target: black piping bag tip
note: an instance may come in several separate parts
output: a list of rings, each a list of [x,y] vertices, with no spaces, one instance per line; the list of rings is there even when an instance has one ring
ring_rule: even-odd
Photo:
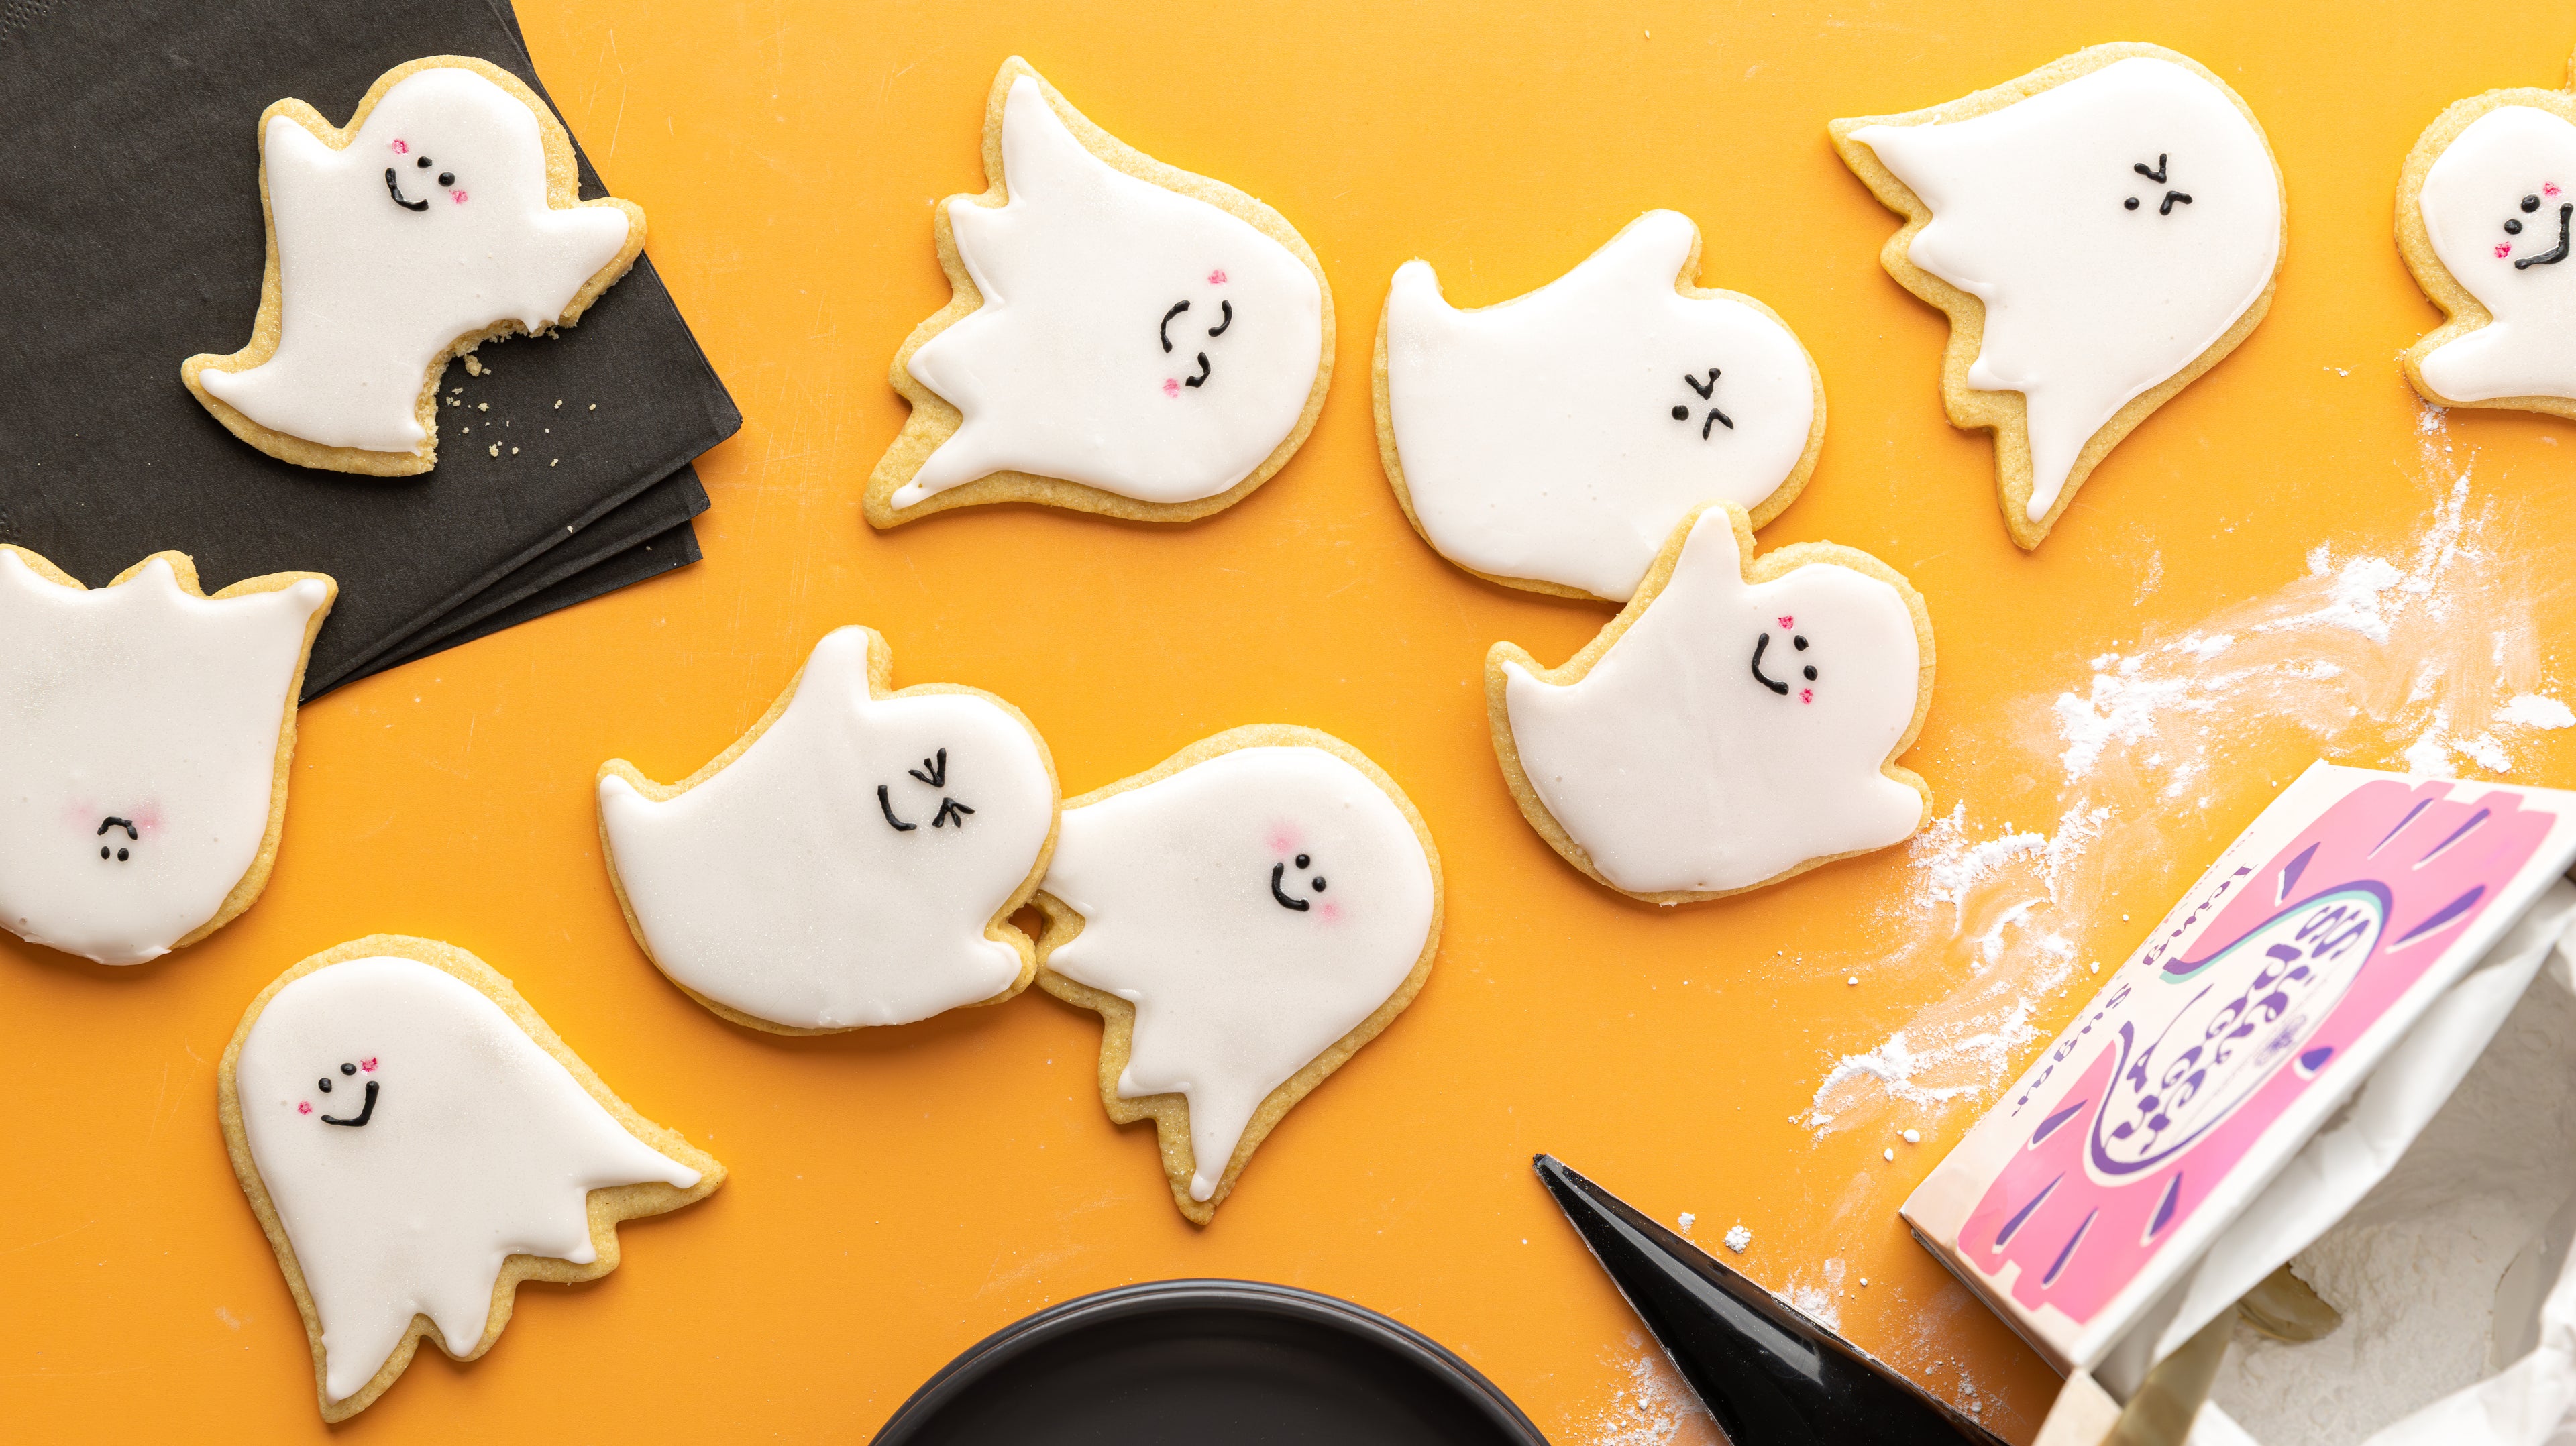
[[[1534,1169],[1585,1243],[1735,1446],[1836,1446],[1864,1442],[1879,1446],[2003,1446],[2001,1439],[1731,1269],[1552,1157],[1535,1155]]]

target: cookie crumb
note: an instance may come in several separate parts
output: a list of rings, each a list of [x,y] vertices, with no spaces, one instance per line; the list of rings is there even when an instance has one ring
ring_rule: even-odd
[[[497,458],[500,454],[500,444],[492,443],[488,450],[488,455]]]
[[[550,459],[549,464],[550,468],[559,465],[560,458]]]
[[[489,402],[483,402],[478,404],[478,410],[489,413]]]
[[[589,404],[588,410],[593,411],[597,411],[597,404]]]
[[[465,368],[469,375],[480,376],[484,369],[479,361],[475,356],[468,354],[463,359]]]
[[[510,449],[511,455],[517,455],[520,449],[514,445]],[[1892,1159],[1892,1151],[1890,1156]]]
[[[559,410],[562,407],[563,403],[562,399],[557,399],[553,404],[553,409]]]

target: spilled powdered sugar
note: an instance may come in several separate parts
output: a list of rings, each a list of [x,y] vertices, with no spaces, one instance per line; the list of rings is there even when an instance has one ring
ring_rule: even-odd
[[[1630,1335],[1625,1354],[1617,1359],[1624,1377],[1609,1403],[1558,1437],[1588,1446],[1724,1446],[1724,1437],[1662,1351],[1641,1336]]]
[[[1836,1053],[1801,1120],[1820,1138],[1860,1127],[1918,1125],[1992,1098],[2027,1059],[2063,991],[2088,996],[2108,961],[2082,954],[2090,928],[2135,913],[2137,933],[2171,902],[2175,850],[2166,830],[2217,801],[2219,761],[2256,755],[2290,760],[2274,784],[2285,785],[2309,756],[2451,777],[2468,768],[2511,777],[2519,748],[2540,732],[2576,726],[2576,716],[2544,677],[2537,615],[2555,571],[2492,501],[2475,498],[2468,466],[2455,465],[2437,413],[2428,411],[2421,469],[2436,494],[2423,529],[2406,551],[2385,555],[2322,540],[2306,553],[2306,574],[2172,635],[2152,629],[2132,645],[2099,655],[2073,685],[2020,699],[1998,744],[2040,785],[2026,800],[2055,798],[2053,819],[1985,819],[1961,801],[1910,842],[1907,892],[1887,909],[1879,973],[1953,986],[1878,1042]]]

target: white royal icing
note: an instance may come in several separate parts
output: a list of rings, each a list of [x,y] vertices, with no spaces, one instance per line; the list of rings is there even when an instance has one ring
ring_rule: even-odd
[[[328,585],[309,578],[279,590],[212,600],[187,592],[166,560],[152,559],[137,576],[113,586],[87,590],[49,582],[14,553],[0,551],[0,924],[23,939],[112,965],[153,960],[215,915],[258,857],[269,823],[280,736],[311,617],[330,597]]]
[[[552,208],[542,130],[527,104],[476,72],[433,66],[390,87],[345,148],[334,149],[287,116],[271,117],[263,136],[263,160],[277,246],[281,305],[279,345],[270,360],[236,373],[209,369],[198,376],[204,389],[262,426],[321,445],[409,453],[428,439],[415,413],[432,363],[461,336],[512,320],[534,331],[554,324],[579,290],[627,243],[628,217],[616,207]]]
[[[599,798],[615,869],[656,963],[682,985],[722,1004],[779,1025],[830,1029],[906,1023],[991,998],[1018,981],[1023,961],[1014,946],[986,937],[987,922],[1029,878],[1055,822],[1056,788],[1039,745],[1015,715],[980,695],[936,692],[876,699],[869,691],[866,629],[844,626],[815,646],[786,709],[741,755],[683,794],[657,803],[614,774],[600,779]]]
[[[2576,264],[2570,264],[2569,221],[2576,213],[2576,126],[2549,112],[2526,106],[2504,106],[2487,112],[2463,130],[2430,166],[2421,189],[2421,209],[2429,240],[2442,265],[2494,316],[2492,322],[2425,355],[2419,366],[2425,381],[2446,398],[2469,402],[2521,396],[2576,397]]]
[[[691,1189],[700,1175],[636,1139],[488,996],[442,970],[405,958],[371,957],[330,965],[289,983],[268,1001],[242,1043],[234,1072],[244,1134],[260,1179],[289,1240],[322,1330],[328,1398],[346,1400],[381,1370],[417,1313],[430,1317],[452,1356],[471,1352],[484,1334],[500,1269],[513,1252],[586,1264],[596,1260],[585,1203],[591,1190],[652,1181]]]
[[[1613,885],[1630,893],[1711,892],[1751,887],[1810,860],[1885,846],[1909,837],[1921,820],[1921,797],[1880,770],[1910,725],[1917,702],[1919,650],[1908,602],[1887,582],[1842,565],[1808,564],[1760,585],[1745,582],[1732,523],[1723,508],[1710,508],[1695,521],[1667,584],[1578,683],[1552,686],[1516,663],[1505,664],[1508,721],[1523,770],[1547,810]]]
[[[1086,150],[1048,103],[1037,81],[1023,75],[1012,84],[1005,104],[1001,151],[1008,204],[991,208],[960,196],[947,204],[953,239],[983,303],[914,350],[910,374],[961,411],[961,423],[891,500],[900,508],[1001,470],[1069,480],[1149,503],[1179,503],[1221,494],[1257,470],[1302,417],[1322,358],[1322,290],[1314,274],[1287,248],[1230,212],[1121,172]]]
[[[2128,402],[2175,375],[2224,336],[2269,287],[2284,242],[2280,179],[2261,133],[2218,86],[2174,62],[2133,55],[1986,114],[1951,123],[1865,127],[1852,133],[1929,206],[1934,217],[1910,242],[1912,262],[1982,300],[1983,341],[1967,382],[1978,390],[2021,392],[2026,398],[2032,478],[2028,517],[2045,517],[2088,440]],[[2161,182],[2134,169],[2161,168]]]
[[[1435,889],[1431,863],[1407,815],[1364,772],[1317,747],[1267,746],[1225,752],[1162,779],[1065,812],[1044,890],[1085,919],[1081,933],[1049,955],[1049,968],[1136,1005],[1130,1058],[1117,1086],[1122,1099],[1175,1091],[1186,1095],[1195,1167],[1190,1197],[1210,1199],[1252,1117],[1269,1094],[1373,1013],[1411,975],[1433,927]]]
[[[1814,421],[1813,367],[1794,335],[1764,312],[1733,299],[1684,297],[1675,282],[1697,246],[1697,228],[1679,212],[1647,213],[1564,277],[1513,301],[1465,312],[1447,304],[1430,264],[1413,260],[1396,272],[1386,314],[1388,402],[1406,488],[1429,541],[1450,560],[1489,576],[1552,582],[1624,602],[1672,532],[1693,507],[1723,499],[1753,511],[1798,468]]]

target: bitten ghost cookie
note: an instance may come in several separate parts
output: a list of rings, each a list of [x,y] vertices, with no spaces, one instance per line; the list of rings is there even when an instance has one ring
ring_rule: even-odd
[[[1953,426],[1988,429],[1996,438],[1999,499],[2014,542],[2035,549],[2096,464],[2149,414],[2233,350],[2267,312],[2285,244],[2284,187],[2261,126],[2236,92],[2195,60],[2151,44],[2094,45],[2000,86],[1921,111],[1831,122],[1830,135],[1847,164],[1906,224],[1881,250],[1884,268],[1911,292],[1950,315],[1941,392]]]
[[[2498,89],[2451,105],[2421,136],[2406,161],[2397,198],[2397,234],[2401,251],[2419,284],[2449,319],[2403,354],[2407,374],[2420,393],[2439,405],[2521,409],[2576,419],[2576,265],[2569,265],[2571,217],[2576,217],[2576,93],[2533,88]]]
[[[1678,526],[1626,608],[1564,666],[1547,670],[1516,644],[1496,643],[1486,659],[1486,694],[1494,748],[1525,818],[1563,857],[1599,882],[1645,902],[1668,905],[1726,897],[1906,839],[1929,811],[1929,787],[1894,761],[1913,744],[1928,710],[1934,675],[1933,633],[1923,600],[1901,575],[1864,552],[1830,543],[1798,543],[1754,559],[1752,531],[1743,510],[1721,502]]]
[[[1018,709],[984,691],[943,683],[891,691],[892,652],[873,630],[849,625],[826,635],[771,710],[719,757],[676,785],[655,784],[623,759],[603,764],[597,780],[604,854],[631,930],[654,964],[701,1003],[734,1022],[779,1033],[810,1033],[913,1022],[956,1007],[999,1002],[1023,990],[1036,970],[1034,943],[1008,920],[1036,892],[1054,842],[1059,794],[1047,747]]]
[[[239,581],[208,598],[186,553],[159,552],[92,590],[25,548],[0,545],[0,926],[26,940],[107,964],[138,964],[202,939],[249,908],[265,887],[281,838],[303,673],[313,641],[337,595],[334,580],[315,573],[280,573]]]
[[[1772,310],[1748,296],[1691,286],[1701,246],[1696,226],[1679,212],[1650,211],[1569,273],[1528,295],[1477,310],[1451,307],[1429,263],[1411,260],[1396,272],[1378,335],[1375,395],[1381,459],[1409,518],[1437,552],[1493,582],[1549,593],[1626,601],[1676,524],[1698,506],[1725,500],[1747,509],[1757,528],[1786,508],[1804,486],[1820,451],[1826,416],[1821,376],[1797,338]]]
[[[378,78],[343,129],[300,100],[280,100],[260,122],[262,199],[268,222],[268,260],[250,342],[235,354],[190,357],[181,376],[197,399],[234,434],[266,454],[301,466],[382,476],[416,475],[435,466],[437,382],[448,360],[495,338],[571,325],[632,263],[645,244],[645,214],[624,199],[580,200],[572,141],[544,102],[518,78],[479,58],[440,56],[410,61]]]
[[[1262,724],[1208,737],[1145,772],[1069,801],[1039,901],[1048,921],[1038,947],[1041,987],[1104,1018],[1098,1082],[1106,1112],[1119,1124],[1152,1117],[1174,1203],[1192,1222],[1208,1224],[1255,1149],[1286,1112],[1411,1004],[1433,965],[1444,905],[1439,859],[1425,824],[1395,782],[1349,744],[1312,729]]]
[[[367,1408],[401,1375],[424,1336],[461,1361],[481,1357],[505,1329],[519,1282],[595,1280],[619,1265],[618,1223],[702,1200],[725,1182],[724,1168],[677,1133],[646,1120],[617,1096],[545,1024],[502,976],[464,950],[430,940],[378,934],[300,961],[254,999],[219,1063],[219,1116],[232,1164],[304,1318],[323,1418],[337,1423]]]
[[[1308,245],[1278,212],[1240,191],[1146,157],[1091,123],[1019,58],[1004,64],[988,102],[984,146],[987,192],[950,198],[936,210],[937,252],[955,293],[949,304],[916,328],[895,357],[890,378],[914,410],[868,482],[864,516],[880,529],[951,507],[1019,500],[1148,521],[1182,522],[1232,506],[1283,466],[1311,430],[1329,382],[1333,325],[1329,286]]]

